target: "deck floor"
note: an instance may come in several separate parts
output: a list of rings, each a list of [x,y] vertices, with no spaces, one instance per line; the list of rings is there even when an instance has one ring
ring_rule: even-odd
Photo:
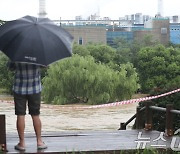
[[[43,133],[43,138],[44,142],[48,145],[48,149],[47,149],[43,151],[37,151],[36,143],[36,139],[34,134],[26,134],[25,138],[26,142],[26,151],[23,153],[56,153],[79,152],[87,152],[91,151],[95,152],[106,151],[117,151],[124,150],[137,149],[138,144],[139,143],[134,141],[139,141],[140,147],[141,148],[143,148],[143,143],[139,140],[148,141],[144,144],[146,148],[148,147],[152,147],[152,145],[164,145],[163,148],[170,148],[172,137],[163,137],[166,141],[161,140],[163,139],[158,139],[159,136],[160,138],[160,132],[156,131],[133,130],[115,130],[113,131],[86,131],[56,132],[49,132]],[[18,143],[18,138],[17,134],[7,134],[7,146],[8,152],[6,153],[19,153],[19,151],[14,150],[14,145]],[[176,144],[180,143],[180,137],[177,137],[177,142]],[[142,139],[138,139],[138,134],[140,133],[142,132],[141,136],[139,136]],[[155,141],[153,141],[157,139],[159,140]],[[149,138],[151,139],[146,139]]]

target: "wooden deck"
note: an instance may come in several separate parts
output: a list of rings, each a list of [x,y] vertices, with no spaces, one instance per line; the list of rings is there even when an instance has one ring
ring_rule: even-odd
[[[37,151],[36,144],[36,140],[34,134],[26,134],[25,138],[26,142],[26,151],[23,153],[53,153],[84,152],[98,152],[117,151],[124,150],[137,149],[138,142],[142,146],[139,148],[144,148],[142,147],[143,143],[139,141],[142,140],[147,141],[146,148],[151,147],[152,149],[152,145],[164,145],[163,149],[164,148],[170,148],[172,137],[162,137],[167,141],[162,141],[164,140],[160,139],[156,141],[152,141],[160,137],[160,132],[156,131],[133,130],[116,130],[114,131],[82,131],[60,132],[55,132],[43,133],[43,138],[44,142],[48,145],[48,149],[47,149],[43,151]],[[19,151],[14,150],[14,145],[17,144],[18,140],[17,134],[8,134],[7,132],[7,146],[8,152],[6,153],[19,153]],[[138,133],[142,132],[141,136],[139,136],[142,139],[138,139]],[[179,142],[180,144],[180,137],[177,137]],[[146,139],[149,138],[151,139]],[[158,147],[161,148],[163,147]]]

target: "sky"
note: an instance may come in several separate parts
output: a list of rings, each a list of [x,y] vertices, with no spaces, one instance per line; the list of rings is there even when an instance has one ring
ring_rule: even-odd
[[[120,18],[118,17],[123,17],[127,15],[138,13],[143,13],[141,14],[146,15],[155,16],[156,13],[157,15],[158,9],[158,0],[46,0],[46,7],[47,17],[53,20],[66,19],[75,19],[75,16],[82,16],[84,20],[85,19],[92,14],[98,13],[98,11],[101,18],[105,17],[109,17],[113,20],[116,20]],[[0,0],[0,19],[5,21],[9,20],[13,20],[22,17],[26,15],[38,16],[39,8],[39,0]],[[162,0],[164,1],[163,10],[163,15],[166,16],[180,15],[180,0]]]

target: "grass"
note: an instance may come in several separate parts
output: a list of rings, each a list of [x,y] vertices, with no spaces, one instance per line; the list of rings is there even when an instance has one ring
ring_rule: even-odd
[[[141,98],[149,96],[149,94],[135,94],[132,96],[132,100],[133,99]]]
[[[0,94],[6,94],[7,91],[4,89],[0,88]]]
[[[94,151],[90,152],[66,152],[66,154],[180,154],[180,152],[176,152],[171,150],[159,149],[146,149],[142,150],[124,150],[118,151],[120,150],[116,151],[95,151],[93,152]]]

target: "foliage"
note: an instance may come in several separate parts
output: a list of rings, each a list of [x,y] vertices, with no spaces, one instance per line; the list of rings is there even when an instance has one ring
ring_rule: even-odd
[[[73,47],[73,53],[84,57],[90,55],[94,58],[96,63],[102,63],[106,65],[115,70],[120,71],[120,66],[121,64],[125,64],[129,63],[129,50],[128,48],[124,48],[124,52],[123,53],[119,53],[118,49],[115,49],[107,45],[101,44],[94,44],[92,43],[85,46],[75,44]]]
[[[73,46],[73,54],[77,54],[81,56],[89,56],[90,54],[90,53],[86,47],[86,46],[79,45],[76,43],[74,43]]]
[[[5,56],[1,51],[0,53],[0,73],[1,71],[0,76],[0,86],[1,88],[6,90],[8,93],[12,93],[12,88],[13,76],[13,72],[10,71],[7,66],[8,59],[7,56]]]
[[[116,50],[115,50],[109,46],[102,44],[88,44],[90,45],[86,45],[88,46],[86,47],[88,51],[89,51],[91,56],[94,57],[95,61],[95,62],[100,63],[98,62],[102,63],[107,64],[114,60],[114,59],[116,55]]]
[[[180,49],[178,48],[169,47],[167,48],[161,45],[158,45],[154,47],[150,47],[142,48],[138,54],[138,61],[139,61],[137,69],[140,77],[140,81],[141,87],[142,92],[146,92],[152,95],[156,95],[170,91],[176,89],[178,89],[180,84]],[[173,104],[175,109],[180,110],[179,99],[180,101],[180,95],[179,93],[161,98],[154,100],[153,101],[153,105],[162,107],[166,107],[167,104]],[[165,125],[165,114],[160,112],[154,112],[153,115],[153,127],[155,130],[164,131]],[[175,115],[173,120],[177,122],[173,124],[175,129],[176,129],[180,128],[180,115]],[[144,103],[142,103],[141,106],[144,106]]]
[[[58,62],[53,65],[51,65],[47,72],[47,76],[43,80],[43,84],[44,88],[42,93],[43,99],[47,102],[56,104],[75,103],[87,103],[96,104],[105,103],[117,100],[121,100],[126,98],[130,98],[135,91],[136,91],[138,87],[137,80],[138,82],[137,74],[131,64],[123,65],[120,69],[120,71],[115,71],[107,66],[100,63],[96,64],[94,58],[90,56],[82,57],[78,55],[73,55],[73,57],[62,60]]]
[[[140,81],[141,87],[142,92],[148,92],[148,93],[152,90],[156,90],[172,88],[178,88],[180,84],[180,49],[174,48],[172,47],[166,48],[162,45],[158,45],[154,47],[148,47],[142,48],[139,52],[137,56],[138,58],[138,64],[137,69],[140,77]]]
[[[142,38],[134,39],[133,41],[129,41],[122,38],[117,38],[115,39],[112,47],[116,49],[117,49],[117,54],[115,60],[117,64],[121,64],[129,62],[132,63],[136,67],[138,63],[137,56],[137,55],[141,48],[146,47],[152,47],[158,44],[158,41],[153,40],[153,36],[151,35],[146,35]]]

